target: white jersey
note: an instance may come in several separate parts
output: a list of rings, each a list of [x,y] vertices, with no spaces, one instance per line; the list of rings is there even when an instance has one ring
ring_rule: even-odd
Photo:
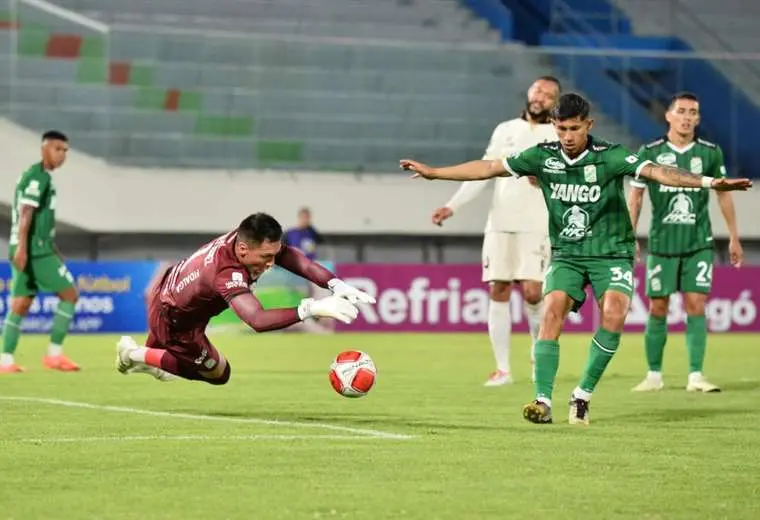
[[[548,234],[548,212],[540,189],[530,184],[527,178],[498,177],[494,179],[465,182],[446,205],[455,212],[481,194],[490,182],[494,180],[494,190],[491,207],[485,229],[486,232],[515,232]],[[522,118],[516,118],[499,124],[495,129],[483,158],[488,160],[501,159],[515,152],[521,151],[543,142],[550,142],[559,140],[552,124],[532,124]]]

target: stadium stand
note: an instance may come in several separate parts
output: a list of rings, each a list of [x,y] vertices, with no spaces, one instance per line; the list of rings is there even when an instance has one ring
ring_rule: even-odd
[[[0,98],[9,100],[7,113],[16,121],[34,130],[55,126],[67,127],[79,149],[124,165],[245,168],[282,167],[358,171],[394,171],[399,155],[409,154],[438,163],[457,162],[480,156],[495,124],[511,116],[522,105],[525,88],[535,76],[557,72],[542,55],[515,43],[495,43],[500,35],[455,1],[427,0],[405,3],[325,0],[289,0],[281,2],[222,0],[213,4],[164,0],[145,2],[95,2],[91,0],[58,0],[55,4],[109,25],[106,33],[22,3],[17,18],[4,15],[0,52],[9,56],[16,50],[13,80],[0,83]],[[629,133],[601,117],[599,132],[613,140],[632,142]]]

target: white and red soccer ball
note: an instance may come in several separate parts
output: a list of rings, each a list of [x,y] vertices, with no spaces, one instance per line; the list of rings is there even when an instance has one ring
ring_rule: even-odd
[[[368,354],[360,351],[351,350],[342,352],[337,356],[330,367],[329,378],[331,385],[335,391],[344,396],[353,398],[362,397],[368,393],[375,383],[377,371],[373,361]]]

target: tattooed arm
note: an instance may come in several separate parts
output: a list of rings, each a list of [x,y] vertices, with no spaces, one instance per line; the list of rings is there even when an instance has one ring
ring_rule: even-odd
[[[684,170],[674,167],[652,163],[648,163],[641,168],[639,176],[667,186],[691,188],[709,188],[720,191],[730,191],[737,190],[744,191],[752,186],[752,182],[748,179],[738,179],[716,178],[694,174]]]

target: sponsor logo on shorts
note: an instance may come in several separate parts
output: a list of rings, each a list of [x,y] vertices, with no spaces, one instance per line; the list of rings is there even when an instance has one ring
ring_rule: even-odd
[[[200,365],[207,359],[208,355],[208,348],[204,347],[201,352],[200,356],[194,360],[195,365]]]

